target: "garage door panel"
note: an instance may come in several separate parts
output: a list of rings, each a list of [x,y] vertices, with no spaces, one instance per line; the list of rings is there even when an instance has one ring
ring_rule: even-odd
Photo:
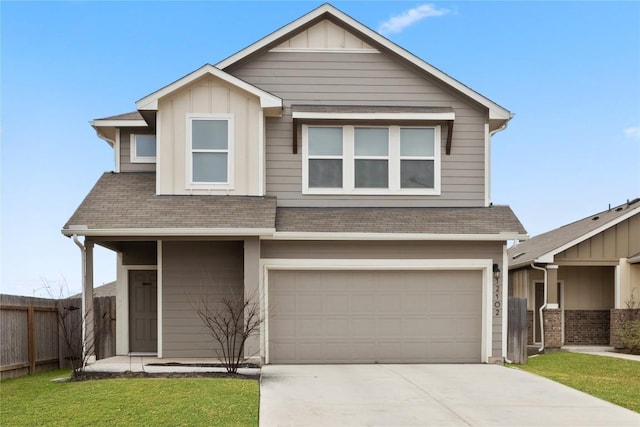
[[[341,314],[345,315],[349,313],[349,296],[344,294],[330,294],[325,297],[325,308],[327,313]]]
[[[481,357],[482,276],[480,271],[299,271],[295,273],[275,271],[269,276],[270,314],[268,319],[269,337],[269,362],[274,363],[478,363]],[[272,305],[282,305],[284,310],[271,309]]]
[[[375,312],[375,297],[370,294],[353,294],[350,298],[350,312],[355,315],[362,314],[369,314]]]
[[[375,302],[375,311],[378,313],[396,313],[402,310],[402,296],[399,294],[393,294],[389,293],[389,294],[376,295]]]

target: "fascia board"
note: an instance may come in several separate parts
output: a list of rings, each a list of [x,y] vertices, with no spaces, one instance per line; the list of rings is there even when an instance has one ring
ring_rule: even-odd
[[[554,256],[600,233],[639,213],[640,213],[640,206],[633,209],[621,216],[616,218],[589,232],[584,234],[577,238],[564,244],[557,248],[543,254],[536,258],[534,262],[541,263],[554,263]]]
[[[319,119],[354,120],[455,120],[455,112],[429,113],[410,113],[406,112],[392,113],[343,113],[321,112],[314,112],[294,111],[291,118],[298,119]]]
[[[116,229],[92,229],[82,226],[71,226],[67,229],[62,229],[62,234],[69,237],[73,235],[95,237],[115,237],[119,236],[126,237],[156,236],[169,237],[192,236],[271,236],[276,230],[272,228],[138,228]]]
[[[457,241],[495,241],[524,240],[529,236],[516,233],[480,234],[447,234],[425,233],[351,233],[329,232],[275,232],[272,237],[265,237],[265,239],[282,240],[409,240],[442,241],[450,240]]]
[[[438,69],[387,39],[329,4],[325,4],[283,27],[244,49],[216,64],[217,68],[224,69],[242,59],[272,43],[291,32],[326,13],[333,16],[409,62],[437,78],[463,94],[489,109],[489,119],[510,120],[512,115],[509,111]]]
[[[89,123],[95,128],[102,127],[149,127],[145,120],[94,120]]]
[[[257,96],[260,100],[261,108],[265,108],[282,107],[282,100],[274,95],[260,89],[217,68],[209,64],[207,64],[202,67],[155,92],[137,101],[135,106],[139,110],[157,110],[158,106],[158,100],[163,97],[178,90],[188,84],[207,74],[212,75],[238,88]]]

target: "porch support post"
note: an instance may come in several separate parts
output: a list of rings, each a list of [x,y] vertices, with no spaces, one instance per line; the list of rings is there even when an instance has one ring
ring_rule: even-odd
[[[259,278],[260,242],[259,237],[249,237],[244,239],[244,299],[250,302],[249,307],[255,303],[260,305]],[[244,353],[245,358],[261,362],[260,357],[260,328],[258,328],[253,335],[248,338],[245,344]],[[258,315],[263,316],[265,311],[259,308]],[[245,311],[245,320],[248,314]]]
[[[95,340],[94,329],[95,325],[94,314],[94,303],[93,292],[94,286],[93,281],[94,257],[93,255],[94,243],[85,241],[84,245],[85,247],[83,261],[84,266],[83,289],[82,295],[83,303],[83,309],[82,313],[83,319],[83,359],[88,362],[95,362]]]
[[[547,304],[559,304],[558,285],[558,266],[556,265],[550,264],[545,267],[547,268],[548,280],[547,284],[548,288],[548,293]]]

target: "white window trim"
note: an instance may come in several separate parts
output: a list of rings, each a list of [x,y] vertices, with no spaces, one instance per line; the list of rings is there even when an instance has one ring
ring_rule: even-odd
[[[186,178],[185,176],[186,189],[218,189],[233,190],[234,174],[234,118],[233,114],[214,114],[190,113],[186,115]],[[228,143],[227,150],[206,150],[206,152],[222,152],[227,153],[227,182],[193,182],[192,177],[193,166],[192,147],[192,124],[193,120],[226,120],[228,123]]]
[[[424,126],[375,125],[371,126],[361,125],[310,125],[302,124],[302,194],[315,195],[441,195],[441,129],[440,125]],[[356,127],[384,127],[389,129],[388,165],[389,175],[389,188],[355,188],[355,144],[354,131]],[[343,131],[343,153],[342,157],[334,156],[332,158],[343,158],[343,188],[309,188],[308,163],[311,158],[329,158],[333,156],[308,156],[308,127],[341,127]],[[423,159],[434,160],[434,189],[408,189],[400,187],[400,162],[405,159],[418,160]],[[434,128],[434,157],[414,157],[400,156],[400,128]]]
[[[136,136],[140,135],[141,136],[148,136],[151,134],[135,134],[131,133],[130,136],[130,159],[131,163],[156,163],[157,153],[157,135],[150,135],[156,137],[156,156],[138,156],[136,150]]]

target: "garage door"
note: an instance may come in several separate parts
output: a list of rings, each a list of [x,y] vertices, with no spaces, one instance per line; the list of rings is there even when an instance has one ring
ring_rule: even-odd
[[[482,277],[480,271],[280,271],[270,271],[268,280],[269,304],[268,331],[269,363],[477,363],[481,361],[482,311]]]

